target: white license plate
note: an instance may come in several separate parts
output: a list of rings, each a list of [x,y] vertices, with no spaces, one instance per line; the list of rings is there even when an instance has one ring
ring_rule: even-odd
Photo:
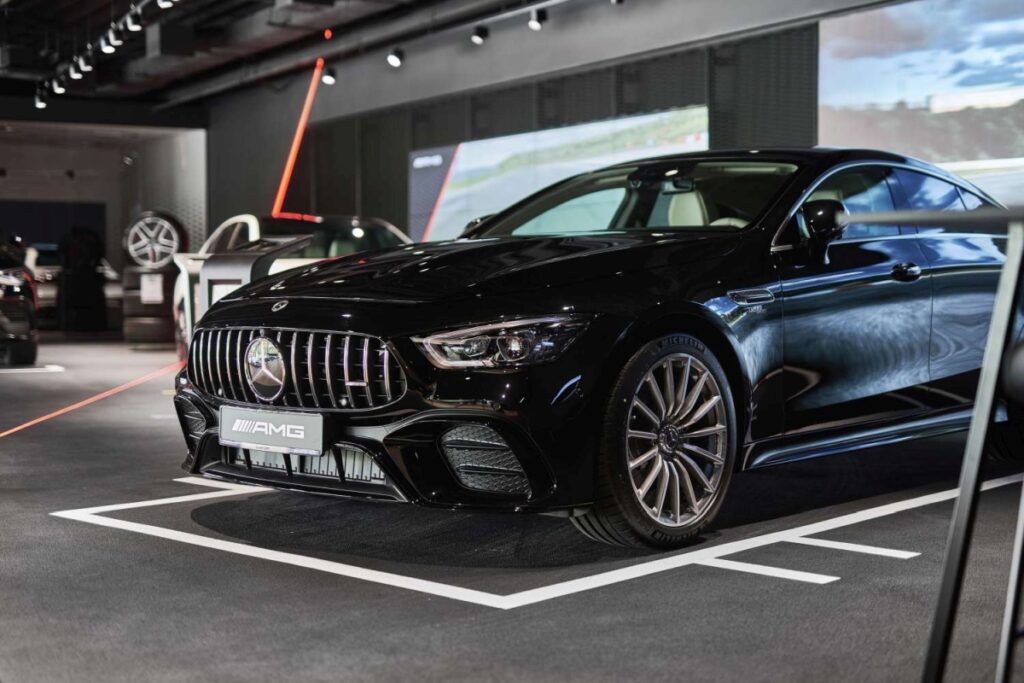
[[[223,445],[281,453],[291,453],[320,456],[324,451],[323,436],[323,416],[318,414],[283,412],[221,406],[220,413],[219,441]]]

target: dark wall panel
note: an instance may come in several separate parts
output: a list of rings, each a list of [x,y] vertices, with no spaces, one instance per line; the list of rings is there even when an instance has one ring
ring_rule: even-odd
[[[313,148],[312,170],[313,182],[313,207],[316,212],[327,214],[353,215],[359,213],[359,124],[357,119],[342,119],[312,127],[308,145]]]
[[[477,93],[470,96],[471,139],[483,139],[525,132],[535,129],[535,96],[536,90],[533,83],[504,89]]]
[[[712,48],[710,76],[710,143],[716,148],[772,146],[813,146],[817,139],[817,89],[818,29],[815,25],[757,37]]]
[[[540,82],[537,86],[537,123],[539,128],[544,129],[609,118],[615,116],[614,99],[614,77],[615,73],[613,69],[601,69],[596,71],[586,72]]]
[[[639,114],[704,103],[706,99],[707,81],[706,51],[702,49],[688,51],[630,63],[617,67],[616,82],[616,101],[617,115]]]
[[[469,97],[461,96],[418,106],[412,109],[412,144],[414,149],[423,149],[461,142],[469,137]]]
[[[216,226],[226,218],[239,213],[268,214],[271,210],[303,102],[309,77],[302,75],[277,83],[275,88],[263,87],[229,94],[211,101],[209,111],[210,123],[208,131],[208,196],[209,225]]]
[[[360,181],[361,197],[360,211],[363,215],[384,218],[402,229],[406,228],[408,209],[408,156],[411,149],[410,116],[408,108],[401,108],[362,118],[361,123],[360,151],[361,167]]]

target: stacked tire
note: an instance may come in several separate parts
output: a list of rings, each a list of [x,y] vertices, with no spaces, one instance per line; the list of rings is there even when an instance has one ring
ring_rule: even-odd
[[[125,341],[132,343],[172,343],[175,338],[175,324],[172,305],[174,285],[177,274],[177,268],[154,269],[137,266],[127,266],[123,274],[123,333]],[[142,282],[144,278],[154,282],[158,277],[160,281],[159,291],[162,296],[158,303],[152,295],[157,288],[147,285],[148,300],[143,298]]]
[[[124,246],[135,265],[125,267],[123,275],[123,333],[125,341],[132,343],[173,343],[175,339],[176,325],[173,313],[173,294],[178,271],[173,262],[173,254],[187,249],[187,234],[180,222],[168,214],[146,211],[125,231]]]

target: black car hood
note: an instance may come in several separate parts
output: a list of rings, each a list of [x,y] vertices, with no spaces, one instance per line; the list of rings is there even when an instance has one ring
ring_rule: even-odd
[[[636,270],[680,265],[723,255],[734,248],[740,238],[738,233],[663,234],[480,239],[418,244],[323,261],[277,274],[241,289],[229,298],[319,298],[388,301],[396,303],[422,303],[450,298],[520,291],[543,287],[554,287]]]

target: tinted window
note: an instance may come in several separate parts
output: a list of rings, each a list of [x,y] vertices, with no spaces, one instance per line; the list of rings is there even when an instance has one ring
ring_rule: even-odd
[[[997,208],[995,205],[972,193],[961,189],[961,197],[967,210],[971,211],[984,208]]]
[[[574,177],[536,194],[496,216],[477,237],[515,236],[592,233],[605,231],[736,230],[746,227],[763,214],[790,180],[798,166],[792,164],[766,161],[730,160],[677,160],[611,169]]]
[[[881,167],[858,167],[839,172],[825,179],[809,197],[808,201],[829,199],[842,202],[850,214],[891,212],[895,210],[895,206],[887,178],[891,175],[892,169]],[[899,227],[890,225],[849,224],[843,232],[843,239],[854,239],[895,235],[900,233]]]
[[[909,208],[913,210],[936,211],[944,211],[948,210],[961,211],[965,209],[957,187],[953,184],[928,175],[899,169],[898,173],[900,182],[906,195]]]
[[[557,205],[515,228],[514,235],[545,235],[578,232],[587,232],[609,228],[626,195],[626,190],[620,187],[601,190],[579,196]]]

